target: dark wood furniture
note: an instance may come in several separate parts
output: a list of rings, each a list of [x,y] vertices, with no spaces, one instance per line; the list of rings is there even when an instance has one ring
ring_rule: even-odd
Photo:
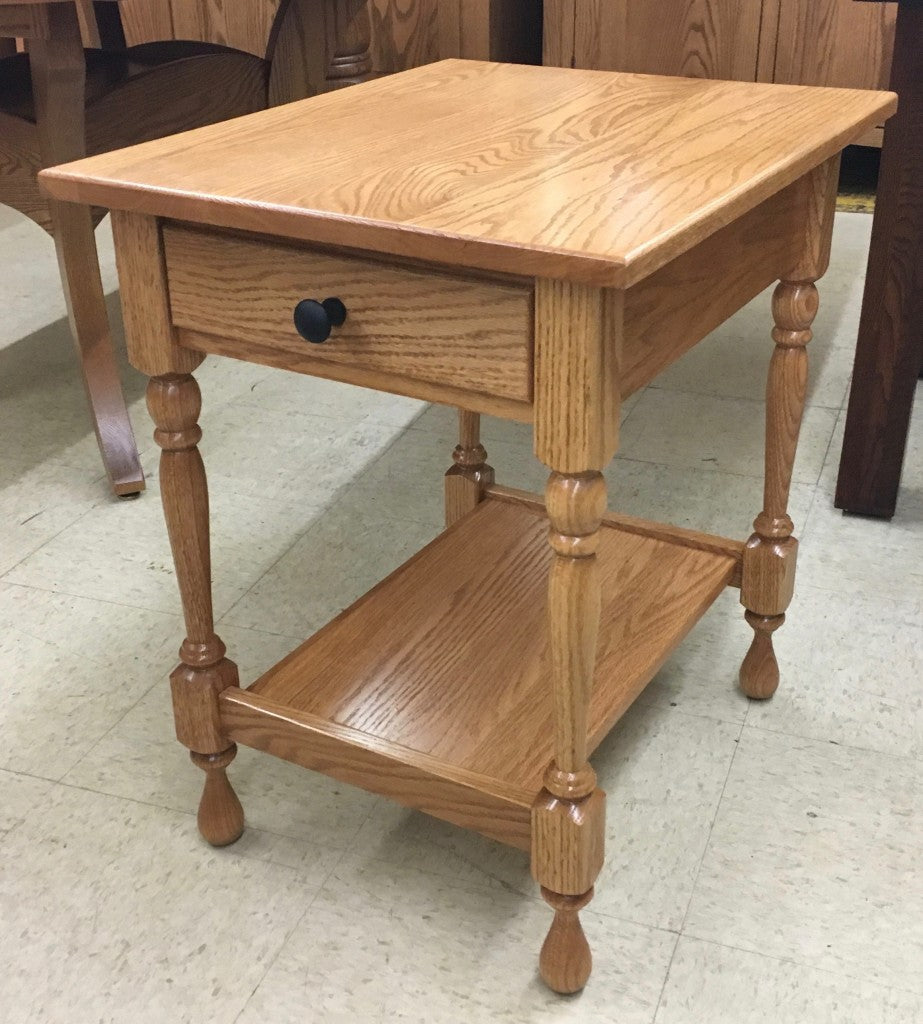
[[[864,298],[835,499],[836,507],[854,513],[889,518],[895,513],[907,437],[917,381],[923,367],[923,0],[900,0],[891,86],[899,95],[899,107],[885,134]]]
[[[255,116],[43,172],[43,182],[58,199],[111,205],[130,358],[151,379],[147,396],[162,454],[159,479],[188,631],[172,681],[177,734],[207,778],[198,817],[203,836],[217,846],[237,840],[245,819],[226,772],[240,742],[531,851],[533,875],[555,914],[539,960],[543,978],[557,992],[574,992],[587,983],[592,959],[578,919],[603,864],[605,798],[588,757],[726,585],[737,588],[754,637],[739,674],[746,695],[768,699],[780,681],[772,640],[792,596],[797,548],[787,504],[806,388],[807,346],[830,250],[840,150],[895,107],[891,94],[637,76],[464,61],[447,61]],[[245,690],[213,626],[207,482],[198,448],[201,396],[193,374],[207,352],[450,404],[461,408],[459,439],[446,480],[447,531]],[[618,447],[619,404],[774,281],[774,346],[767,384],[764,504],[746,543],[608,513],[604,471]],[[550,471],[544,497],[496,486],[477,432],[482,411],[533,423],[534,451]]]
[[[279,6],[263,57],[202,42],[167,41],[126,48],[117,3],[108,1],[84,6],[101,47],[84,51],[76,4],[70,0],[0,0],[0,36],[26,39],[29,52],[0,58],[0,202],[26,214],[54,236],[71,325],[92,417],[104,463],[115,494],[128,495],[142,490],[144,480],[122,391],[105,306],[93,230],[104,211],[62,204],[41,194],[35,175],[43,167],[238,116],[366,77],[370,69],[367,0],[286,0]]]

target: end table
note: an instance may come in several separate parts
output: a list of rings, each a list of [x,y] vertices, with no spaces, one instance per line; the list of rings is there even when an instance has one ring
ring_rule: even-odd
[[[215,846],[233,842],[243,830],[243,812],[226,773],[241,742],[531,852],[532,873],[555,914],[539,960],[543,978],[557,992],[574,992],[587,983],[592,958],[579,921],[603,862],[604,799],[588,757],[723,588],[736,586],[754,635],[739,676],[746,695],[769,698],[780,680],[772,642],[792,595],[797,544],[786,506],[806,387],[807,345],[829,254],[840,150],[895,110],[893,94],[653,77],[449,60],[358,87],[43,172],[44,186],[57,198],[112,208],[131,362],[151,379],[147,396],[162,453],[161,487],[188,632],[171,680],[177,733],[206,777],[198,827]],[[193,372],[207,354],[227,356],[453,405],[460,409],[460,437],[446,481],[447,529],[438,538],[246,689],[212,624],[207,482],[198,449],[200,398]],[[749,541],[736,541],[608,512],[603,470],[616,452],[620,399],[636,391],[774,280],[774,350],[767,385],[765,500]],[[544,498],[496,485],[477,431],[481,412],[533,423],[535,453],[551,470]]]

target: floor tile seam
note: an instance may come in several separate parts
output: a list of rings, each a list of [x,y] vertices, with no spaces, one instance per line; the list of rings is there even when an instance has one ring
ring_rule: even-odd
[[[832,430],[823,457],[820,464],[820,468],[817,479],[815,483],[815,487],[820,487],[831,451],[833,446],[836,435],[836,427],[839,420],[839,415],[840,409],[838,409]]]
[[[791,957],[782,956],[753,948],[718,941],[712,938],[699,935],[684,929],[679,940],[688,939],[708,945],[770,960],[780,964],[785,964],[821,973],[833,978],[847,979],[852,981],[868,983],[888,992],[896,992],[923,1000],[923,991],[908,988],[883,981],[871,975],[838,971]]]
[[[708,828],[708,832],[695,868],[694,875],[687,902],[679,928],[680,935],[684,931],[690,910],[696,894],[697,887],[703,864],[710,847],[715,826],[738,753],[741,739],[745,728],[746,719],[740,724],[719,796],[715,804],[715,808]]]
[[[657,1024],[657,1020],[670,977],[673,966],[678,950],[679,945],[682,938],[682,932],[677,932],[676,937],[658,997],[651,1024]]]
[[[923,754],[898,754],[871,747],[848,743],[789,730],[771,728],[764,725],[750,724],[746,721],[743,728],[769,734],[785,736],[791,738],[853,752],[869,754],[897,762],[916,764],[923,763]]]
[[[765,399],[757,399],[747,395],[732,395],[686,387],[681,387],[660,383],[655,379],[647,386],[658,391],[669,392],[696,397],[710,398],[722,400],[751,402],[765,407]],[[842,402],[837,405],[830,405],[807,399],[805,403],[805,410],[822,409],[833,412],[839,412],[842,407]]]
[[[126,717],[130,714],[156,689],[163,685],[161,681],[155,679],[150,685],[129,708],[112,723],[109,728],[92,743],[65,772],[58,781],[64,783],[68,775],[79,767],[84,760],[91,755],[96,748],[107,739],[116,728],[123,723]]]
[[[104,497],[94,502],[82,512],[77,514],[75,518],[70,520],[51,536],[47,537],[36,547],[24,553],[20,559],[0,574],[0,582],[4,581],[8,575],[30,558],[59,537],[65,532],[75,526],[87,516],[96,511],[106,500]]]
[[[93,602],[145,612],[156,615],[162,615],[177,619],[182,619],[182,614],[178,612],[166,611],[161,608],[153,608],[148,605],[137,604],[77,593],[67,590],[43,586],[33,583],[25,583],[13,580],[7,580],[4,576],[0,576],[0,582],[7,586],[15,586],[30,590],[72,598],[76,600]]]
[[[255,995],[267,978],[290,940],[312,909],[315,903],[320,897],[333,869],[325,877],[323,884],[317,887],[315,892],[308,902],[303,912],[297,919],[286,933],[279,944],[274,955],[268,960],[264,971],[247,996],[238,1012],[234,1018],[232,1024],[237,1024],[247,1009]]]

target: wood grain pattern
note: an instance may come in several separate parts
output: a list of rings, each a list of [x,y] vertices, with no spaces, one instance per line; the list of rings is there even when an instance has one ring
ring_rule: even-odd
[[[548,683],[547,586],[550,558],[544,514],[506,502],[487,500],[253,684],[251,690],[290,709],[353,729],[537,796],[553,754],[552,698]],[[735,572],[735,558],[603,527],[599,535],[602,611],[596,681],[589,712],[588,750],[595,748]]]
[[[574,47],[574,67],[755,82],[760,38],[762,0],[669,0],[656,4],[635,2],[631,0],[576,0]]]
[[[853,0],[780,0],[778,38],[773,80],[782,83],[875,89],[887,88],[890,72],[897,4],[858,3]]]
[[[450,764],[442,760],[364,732],[287,706],[262,694],[230,687],[222,692],[220,702],[223,725],[229,736],[238,742],[394,800],[464,828],[470,828],[502,843],[529,850],[531,839],[531,806],[535,793]]]
[[[53,234],[71,331],[97,442],[112,489],[116,495],[136,494],[144,489],[144,478],[123,393],[110,331],[90,209],[49,199],[46,206],[47,226]],[[44,13],[49,34],[30,41],[29,69],[31,77],[35,119],[31,150],[45,167],[86,153],[84,97],[85,65],[76,7],[54,4]],[[10,202],[25,197],[27,213],[32,207],[27,197],[36,190],[35,179],[17,183],[14,179],[0,178],[0,201]],[[13,149],[14,163],[31,172],[28,146],[25,151]],[[10,194],[3,188],[10,179]]]
[[[433,262],[621,287],[633,284],[800,177],[894,110],[891,94],[569,71],[562,69],[447,61],[247,118],[44,172],[45,186],[58,197],[202,223],[413,257]],[[471,109],[491,109],[491,119],[472,118]],[[313,142],[318,133],[328,141],[321,154]]]
[[[576,0],[543,0],[543,64],[550,66],[572,68],[576,65],[575,37]]]
[[[754,522],[754,531],[744,550],[740,601],[747,610],[747,620],[754,630],[754,640],[740,670],[741,689],[752,698],[767,699],[778,687],[779,673],[770,636],[784,621],[784,613],[793,596],[797,546],[787,508],[796,449],[805,402],[808,369],[806,347],[812,337],[811,326],[818,310],[818,294],[814,283],[828,266],[836,199],[839,162],[835,158],[816,168],[805,180],[802,187],[807,200],[801,248],[776,289],[772,301],[774,350],[767,380],[764,497],[763,509]]]
[[[494,483],[494,469],[486,464],[487,453],[480,441],[480,415],[460,408],[458,412],[459,424],[459,442],[452,453],[453,464],[445,475],[444,487],[446,527],[451,526],[474,508],[483,498],[487,487]]]
[[[236,238],[169,226],[163,230],[173,323],[180,328],[290,350],[305,359],[331,364],[329,376],[356,383],[353,367],[402,379],[410,393],[416,380],[527,402],[531,397],[532,289],[527,286],[435,273],[277,244],[266,240]],[[323,344],[311,345],[298,335],[292,321],[294,306],[303,298],[323,299],[333,296],[342,299],[348,311],[346,322]]]
[[[160,226],[156,219],[115,210],[111,215],[126,337],[129,359],[135,368],[149,376],[192,372],[204,359],[202,353],[178,346],[172,324],[169,302],[169,293]]]
[[[791,268],[793,259],[803,250],[804,220],[813,214],[813,195],[804,178],[776,194],[628,290],[625,295],[624,329],[619,378],[622,399],[638,390]]]
[[[584,987],[592,964],[586,953],[586,942],[573,927],[573,907],[557,897],[587,897],[604,863],[605,794],[597,788],[596,773],[588,761],[588,735],[601,611],[601,574],[597,555],[606,500],[606,485],[601,471],[569,473],[551,472],[544,497],[549,523],[548,542],[553,553],[548,582],[548,635],[553,714],[553,755],[543,778],[543,788],[533,807],[531,871],[556,912],[543,949],[555,948],[556,956],[540,956],[542,978],[554,991],[565,992]]]
[[[740,587],[739,564],[742,560],[744,543],[690,529],[655,522],[610,511],[605,511],[602,518],[603,524],[613,527],[622,532],[647,537],[729,558],[738,564],[738,568],[728,581],[728,586]],[[528,491],[497,484],[491,484],[485,488],[485,495],[494,500],[504,501],[525,506],[540,515],[546,507],[543,496]]]
[[[372,43],[371,47],[373,67],[378,74],[391,74],[430,63],[440,58],[440,50],[437,18],[439,7],[438,0],[371,0],[370,7]]]
[[[618,370],[623,329],[623,293],[539,278],[536,283],[535,346],[535,422],[532,441],[536,455],[546,466],[564,472],[582,472],[589,469],[603,470],[616,452],[618,437],[620,384]]]

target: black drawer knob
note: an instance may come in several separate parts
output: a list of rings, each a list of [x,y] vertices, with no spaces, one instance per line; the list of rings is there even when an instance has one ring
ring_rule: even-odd
[[[319,302],[313,299],[302,299],[294,309],[294,324],[299,334],[309,342],[317,344],[323,343],[329,338],[332,328],[341,326],[347,318],[347,309],[340,299],[332,297]]]

